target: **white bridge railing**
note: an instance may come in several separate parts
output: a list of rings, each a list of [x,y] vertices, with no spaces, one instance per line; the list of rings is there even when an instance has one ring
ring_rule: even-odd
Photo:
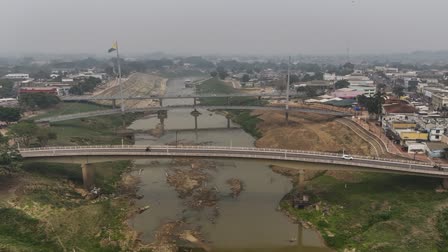
[[[133,152],[136,150],[145,150],[148,146],[152,149],[171,150],[179,150],[177,151],[186,150],[208,151],[212,150],[226,152],[251,152],[269,154],[304,154],[316,156],[331,157],[341,157],[340,153],[321,152],[311,151],[293,150],[285,149],[265,148],[243,147],[217,146],[203,146],[201,145],[195,146],[177,145],[179,146],[163,145],[150,145],[152,146],[144,145],[91,145],[87,146],[62,146],[48,147],[26,148],[21,148],[19,151],[24,154],[31,152],[67,150],[79,151],[86,150],[114,150],[117,152]],[[368,156],[352,155],[354,159],[363,160],[370,160],[380,162],[387,162],[405,164],[425,165],[429,166],[433,165],[430,163],[411,160],[399,159],[392,159],[372,157]]]

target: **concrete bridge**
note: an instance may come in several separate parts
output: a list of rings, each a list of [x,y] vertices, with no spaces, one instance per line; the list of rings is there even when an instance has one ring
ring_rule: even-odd
[[[130,96],[129,95],[123,96],[123,100],[148,100],[146,99],[155,100],[180,99],[189,99],[212,98],[227,98],[248,97],[257,98],[282,99],[286,99],[286,95],[278,93],[269,93],[271,94],[263,93],[235,93],[231,94],[202,94],[180,95],[167,95],[163,96],[157,95]],[[60,99],[63,101],[86,101],[107,100],[111,101],[116,100],[122,100],[121,96],[104,96],[98,95],[94,96],[86,95],[80,96],[65,96]],[[292,94],[288,96],[291,98],[298,97],[298,96]]]
[[[79,163],[82,165],[84,182],[88,186],[90,179],[89,178],[93,173],[88,167],[89,163],[114,160],[139,159],[147,159],[153,157],[163,158],[184,157],[209,158],[221,158],[242,159],[263,160],[268,161],[273,164],[291,168],[304,169],[297,166],[302,162],[335,165],[343,169],[358,170],[378,172],[387,172],[425,176],[442,178],[444,187],[448,188],[448,167],[440,169],[433,168],[433,164],[408,160],[375,158],[364,156],[353,156],[353,160],[348,160],[342,159],[340,154],[334,153],[314,152],[294,150],[261,148],[239,147],[211,146],[151,146],[148,152],[146,148],[149,146],[123,145],[111,145],[107,146],[67,146],[35,148],[19,149],[20,153],[24,159],[31,159],[49,162],[60,162]]]
[[[274,106],[239,106],[233,105],[221,106],[195,105],[190,105],[162,106],[142,108],[136,108],[126,109],[125,113],[145,112],[156,111],[160,112],[161,111],[176,110],[185,109],[194,110],[198,109],[217,110],[261,110],[286,111],[286,107]],[[104,110],[101,110],[89,112],[72,114],[68,115],[63,115],[39,119],[35,122],[56,122],[69,120],[83,118],[117,114],[124,113],[119,109],[108,109]],[[310,108],[293,107],[289,107],[287,111],[294,112],[298,112],[313,113],[345,117],[346,116],[351,116],[350,113],[341,112],[337,111],[320,109]]]

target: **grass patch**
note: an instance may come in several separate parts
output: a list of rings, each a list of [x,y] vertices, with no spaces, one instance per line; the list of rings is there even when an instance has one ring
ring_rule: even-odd
[[[49,117],[64,115],[74,114],[95,111],[107,109],[110,109],[110,107],[91,103],[66,102],[62,102],[57,106],[51,109],[50,109],[45,113],[32,118],[33,119],[39,119]]]
[[[432,221],[436,216],[435,210],[439,205],[448,203],[448,195],[444,193],[436,193],[434,189],[440,183],[439,179],[410,176],[366,173],[361,175],[361,182],[345,182],[326,175],[320,176],[309,182],[307,186],[308,193],[312,194],[314,202],[321,202],[319,209],[311,208],[300,210],[292,208],[287,197],[282,201],[281,206],[288,211],[301,219],[313,223],[321,233],[328,246],[340,250],[347,248],[355,248],[359,251],[437,251],[438,245],[438,231]]]
[[[231,110],[227,111],[232,115],[232,120],[242,126],[245,131],[250,134],[256,138],[260,138],[262,136],[260,131],[258,131],[257,127],[257,123],[261,121],[258,117],[251,115],[251,111],[247,110]],[[244,105],[248,106],[265,105],[266,102],[250,97],[233,97],[229,99],[225,98],[216,97],[218,98],[204,98],[200,99],[201,104],[214,106],[227,105],[230,101],[230,105]],[[201,85],[197,86],[197,92],[204,94],[237,94],[238,90],[235,89],[217,78],[213,78],[203,82]]]
[[[32,218],[20,210],[9,208],[0,208],[0,251],[61,251],[61,247],[52,239],[47,236],[43,226],[39,220]]]
[[[133,139],[119,134],[117,132],[129,125],[141,115],[140,113],[132,113],[134,114],[114,115],[78,119],[67,121],[52,123],[50,129],[57,134],[57,139],[50,141],[49,145],[86,145],[103,144],[110,145],[121,144],[122,136],[125,144],[133,144]]]

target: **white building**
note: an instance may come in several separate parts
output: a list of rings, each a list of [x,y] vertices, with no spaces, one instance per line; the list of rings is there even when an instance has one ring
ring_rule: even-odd
[[[4,78],[9,79],[21,80],[28,79],[30,78],[29,74],[17,73],[11,73],[13,74],[8,74],[4,76]]]

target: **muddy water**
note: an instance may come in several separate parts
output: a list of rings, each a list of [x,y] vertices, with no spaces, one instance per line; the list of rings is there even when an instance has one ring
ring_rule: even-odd
[[[174,220],[184,220],[193,228],[199,228],[205,239],[210,244],[214,251],[298,251],[331,251],[324,247],[317,233],[311,230],[303,229],[299,225],[291,223],[285,215],[276,210],[280,200],[291,188],[291,184],[288,178],[272,172],[269,167],[269,163],[257,161],[229,160],[212,160],[217,168],[209,171],[211,179],[208,183],[213,185],[219,193],[219,217],[214,216],[209,210],[205,209],[200,211],[188,209],[171,186],[167,184],[166,179],[167,172],[172,168],[171,159],[158,159],[156,164],[153,159],[136,161],[137,170],[142,169],[140,191],[144,198],[137,203],[142,206],[150,205],[151,209],[132,219],[129,224],[142,234],[142,239],[146,242],[151,242],[157,227],[167,221]],[[223,116],[205,111],[199,111],[203,114],[198,118],[199,130],[195,131],[193,117],[184,111],[169,111],[165,126],[166,132],[162,137],[158,138],[143,134],[136,135],[136,144],[150,145],[155,144],[163,144],[177,142],[187,144],[227,145],[240,146],[253,146],[255,140],[241,129],[225,129],[227,122]],[[236,178],[242,180],[244,184],[244,190],[237,199],[230,196],[230,189],[226,182],[229,178]],[[155,127],[159,122],[158,118],[148,117],[135,122],[129,128],[138,129],[150,129]],[[183,88],[183,80],[175,80],[168,83],[168,93],[177,94],[188,94],[193,90]],[[171,105],[189,101],[170,100]]]

